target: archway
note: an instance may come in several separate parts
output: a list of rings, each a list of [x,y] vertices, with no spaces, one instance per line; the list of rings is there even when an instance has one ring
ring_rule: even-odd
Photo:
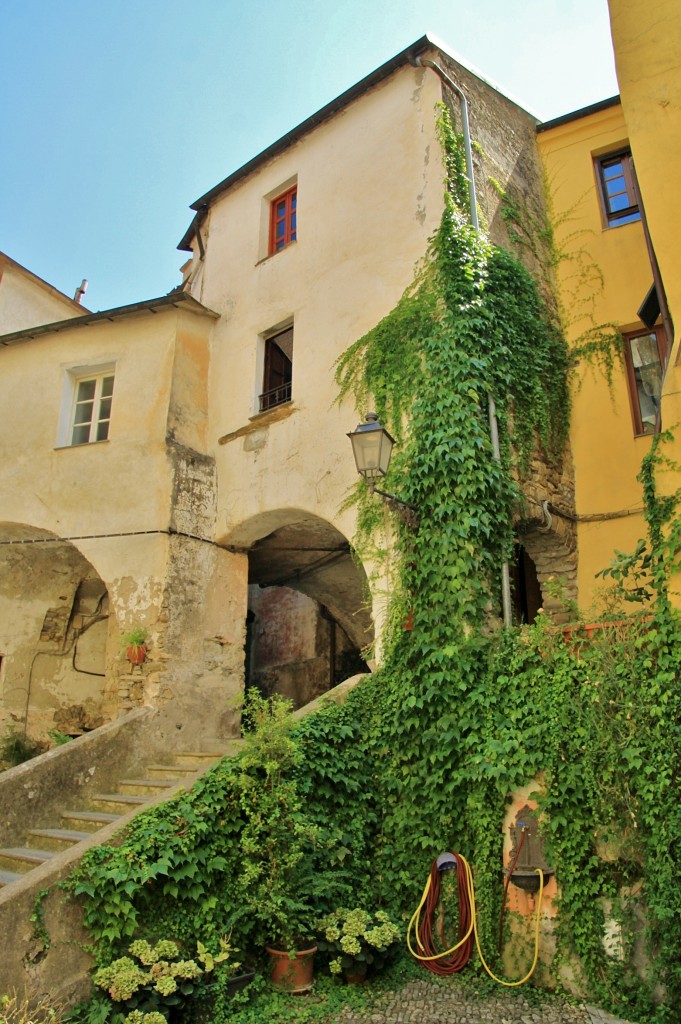
[[[74,545],[47,532],[24,524],[2,523],[0,529],[0,720],[4,726],[43,741],[51,730],[73,737],[96,727],[104,721],[102,710],[108,630],[109,604],[107,588],[95,570]]]
[[[547,523],[543,518],[539,524],[533,521],[527,521],[521,524],[518,547],[530,574],[534,573],[541,597],[541,606],[555,623],[564,623],[570,619],[570,608],[577,600],[577,564],[576,533],[574,524],[556,516],[549,515]],[[535,586],[531,580],[530,586]]]
[[[246,685],[255,686],[265,694],[280,693],[290,698],[296,707],[302,706],[344,679],[367,668],[361,652],[373,641],[373,626],[367,598],[368,588],[365,574],[353,558],[347,539],[326,520],[298,509],[283,509],[253,517],[232,533],[228,540],[231,545],[247,551],[249,562],[249,611],[246,623]]]

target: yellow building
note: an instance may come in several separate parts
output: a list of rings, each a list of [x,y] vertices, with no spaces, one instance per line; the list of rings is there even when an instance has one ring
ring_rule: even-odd
[[[557,282],[568,339],[573,346],[593,349],[580,357],[575,372],[571,440],[575,471],[576,512],[578,517],[578,586],[580,606],[586,610],[594,602],[598,588],[595,574],[608,565],[615,550],[630,551],[645,531],[642,515],[641,485],[635,479],[656,427],[661,366],[666,344],[663,326],[657,315],[648,327],[637,313],[654,283],[638,201],[624,192],[633,175],[627,129],[618,97],[539,126],[538,142],[545,163],[551,199],[557,255]],[[613,193],[609,206],[606,198],[608,188]]]
[[[579,605],[586,611],[597,601],[600,585],[595,574],[607,566],[616,551],[631,552],[646,530],[642,514],[642,488],[636,477],[658,429],[679,423],[678,345],[669,311],[679,305],[676,243],[678,214],[672,202],[672,176],[681,143],[679,110],[680,76],[672,44],[678,29],[678,9],[671,3],[655,4],[655,18],[646,7],[612,1],[610,5],[616,61],[622,94],[539,126],[538,143],[546,167],[556,245],[558,290],[570,343],[592,351],[582,355],[576,368],[571,438],[574,461],[579,562],[578,575]],[[614,360],[607,371],[603,356],[608,348]],[[655,25],[655,31],[641,32],[642,22]]]

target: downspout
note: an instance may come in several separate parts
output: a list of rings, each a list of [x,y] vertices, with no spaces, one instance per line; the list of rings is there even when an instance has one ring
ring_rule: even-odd
[[[417,56],[412,59],[413,66],[431,68],[459,99],[465,152],[468,186],[470,221],[474,231],[479,232],[472,152],[467,100],[463,92],[446,73],[442,68],[429,59]],[[512,625],[512,613],[509,562],[505,559],[501,563],[502,603],[504,629],[510,629]],[[488,391],[488,412],[493,456],[496,462],[501,462],[497,415],[493,395]]]
[[[196,214],[193,225],[194,233],[198,246],[199,254],[199,259],[191,272],[183,283],[181,288],[185,291],[188,291],[196,277],[201,266],[205,260],[205,248],[201,232],[201,227],[207,216],[208,212],[208,205],[203,205]]]

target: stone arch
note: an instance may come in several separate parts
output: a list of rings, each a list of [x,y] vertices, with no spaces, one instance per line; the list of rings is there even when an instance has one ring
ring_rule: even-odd
[[[518,526],[518,540],[534,565],[541,593],[543,610],[558,624],[568,621],[569,615],[560,596],[549,592],[548,581],[556,581],[561,584],[563,597],[571,602],[577,602],[577,544],[574,524],[553,514],[548,519],[525,521]]]
[[[103,704],[110,611],[108,588],[96,569],[72,542],[63,540],[48,531],[24,524],[0,522],[0,720],[6,726],[44,742],[50,729],[70,735],[78,735],[104,723]]]
[[[318,516],[298,508],[283,508],[269,511],[249,518],[232,531],[225,541],[233,548],[247,552],[249,592],[245,675],[247,684],[255,685],[265,693],[279,692],[291,698],[296,707],[306,703],[344,679],[367,668],[361,652],[373,641],[374,632],[369,606],[367,577],[363,569],[353,558],[348,540],[334,525]]]

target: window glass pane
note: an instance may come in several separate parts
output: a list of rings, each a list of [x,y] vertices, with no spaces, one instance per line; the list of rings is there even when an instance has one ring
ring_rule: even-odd
[[[618,193],[626,193],[626,186],[624,177],[618,176],[606,182],[606,190],[608,195],[611,196]]]
[[[627,195],[626,193],[613,196],[609,199],[609,204],[612,211],[615,212],[629,208],[631,204]]]
[[[641,218],[640,212],[635,212],[620,216],[613,216],[609,223],[617,225],[640,220]]]
[[[105,421],[98,424],[96,436],[96,440],[99,441],[108,440],[109,425],[109,421]]]
[[[87,443],[89,439],[90,428],[89,423],[87,425],[74,427],[72,437],[72,444],[74,445]]]
[[[616,176],[623,176],[623,169],[622,162],[619,160],[608,164],[603,164],[603,174],[605,179],[608,180]]]
[[[637,391],[636,398],[638,402],[643,430],[644,434],[651,434],[655,432],[661,389],[662,372],[656,335],[651,333],[629,339],[631,361],[633,365]]]
[[[96,380],[92,379],[80,381],[78,385],[77,400],[79,402],[86,400],[94,399],[96,386]]]
[[[102,386],[102,393],[101,391],[103,397],[111,397],[113,393],[114,378],[113,376],[103,377]]]
[[[92,419],[93,407],[93,402],[84,402],[77,405],[75,410],[74,423],[79,424],[90,423]]]
[[[99,420],[109,419],[111,414],[112,398],[105,398],[100,402],[99,413]]]

